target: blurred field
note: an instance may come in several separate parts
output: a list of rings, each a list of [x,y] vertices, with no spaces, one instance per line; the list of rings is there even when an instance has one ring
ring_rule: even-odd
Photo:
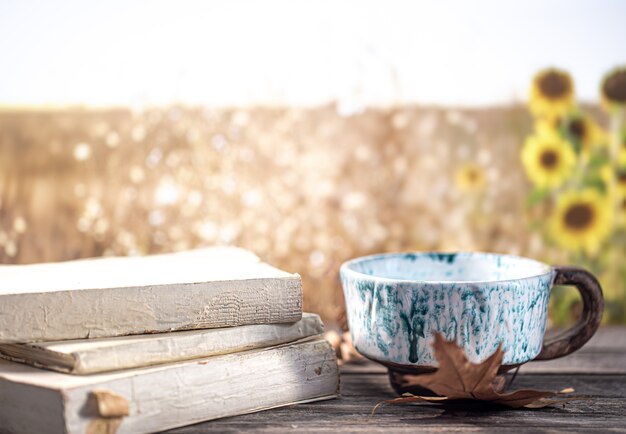
[[[320,312],[326,321],[336,319],[343,305],[337,270],[342,261],[355,256],[382,251],[415,250],[480,250],[520,254],[556,263],[566,261],[558,250],[544,246],[540,236],[531,233],[526,222],[525,199],[529,189],[519,161],[519,150],[532,125],[525,106],[469,110],[417,107],[360,110],[347,113],[344,107],[332,105],[308,109],[254,108],[243,110],[172,107],[137,111],[126,110],[0,111],[0,263],[25,263],[107,255],[131,255],[187,249],[203,245],[236,244],[253,250],[266,260],[303,276],[305,288],[304,309]],[[468,166],[477,173],[464,182],[459,176]]]

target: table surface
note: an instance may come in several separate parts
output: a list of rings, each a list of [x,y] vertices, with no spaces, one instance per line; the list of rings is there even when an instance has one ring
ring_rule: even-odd
[[[388,433],[498,431],[509,429],[519,432],[546,432],[560,431],[589,433],[595,431],[626,432],[626,327],[606,327],[601,329],[588,344],[576,353],[561,359],[523,365],[515,379],[512,389],[525,387],[558,390],[572,386],[578,395],[584,395],[585,399],[538,410],[481,409],[457,406],[445,407],[431,404],[415,405],[382,405],[372,417],[371,410],[379,401],[396,397],[389,384],[385,368],[370,362],[346,365],[341,368],[341,397],[334,400],[298,405],[202,423],[176,429],[167,432],[181,434],[195,434],[209,432],[313,433],[326,432],[340,433],[349,432],[384,432]]]

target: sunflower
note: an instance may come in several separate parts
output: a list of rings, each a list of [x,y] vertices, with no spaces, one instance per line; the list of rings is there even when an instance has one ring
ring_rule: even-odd
[[[610,235],[612,228],[612,215],[611,208],[606,199],[593,189],[587,189],[582,191],[571,191],[563,194],[558,200],[555,211],[552,217],[552,235],[559,245],[571,251],[583,251],[590,255],[596,254],[604,240]]]
[[[535,124],[535,131],[540,135],[560,134],[574,145],[576,151],[588,156],[592,149],[599,146],[603,146],[608,144],[608,139],[602,128],[589,116],[581,113],[573,113],[553,118],[538,118]]]
[[[605,76],[602,82],[600,92],[603,106],[609,111],[619,108],[626,107],[626,66],[622,66],[614,69]]]
[[[573,171],[576,163],[576,156],[571,146],[564,140],[555,134],[544,134],[542,135],[535,135],[528,137],[522,149],[521,158],[528,177],[537,187],[558,187],[564,183]]]
[[[455,179],[456,185],[461,191],[472,192],[482,191],[486,184],[486,176],[482,167],[473,163],[468,163],[459,168],[457,171]]]
[[[562,128],[565,135],[575,146],[578,151],[588,155],[593,147],[607,144],[607,138],[601,127],[592,119],[588,116],[579,114],[573,116],[567,117],[562,121]]]
[[[550,68],[539,72],[534,78],[532,84],[529,104],[531,112],[536,116],[553,118],[562,116],[574,107],[574,85],[570,75],[567,72],[553,68]]]

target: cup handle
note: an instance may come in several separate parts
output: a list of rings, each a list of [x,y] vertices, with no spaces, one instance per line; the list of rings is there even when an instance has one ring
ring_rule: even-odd
[[[553,268],[555,272],[554,285],[574,285],[578,290],[583,300],[583,309],[581,317],[574,326],[555,337],[545,341],[539,355],[533,360],[547,360],[562,357],[571,353],[582,347],[596,332],[600,324],[604,308],[604,303],[602,289],[595,276],[582,268],[569,266],[558,266]]]

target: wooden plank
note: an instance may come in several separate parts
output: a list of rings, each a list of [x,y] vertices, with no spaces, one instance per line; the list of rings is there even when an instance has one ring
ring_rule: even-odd
[[[622,374],[626,374],[626,352],[583,352],[581,351],[562,358],[549,361],[538,361],[525,364],[520,368],[519,374]],[[364,361],[360,363],[353,363],[345,365],[342,369],[342,374],[386,374],[387,371],[385,367],[376,363],[368,361]]]
[[[578,394],[591,395],[587,399],[568,403],[562,406],[537,410],[519,410],[473,409],[461,406],[444,408],[436,405],[406,406],[383,405],[373,417],[369,414],[376,403],[394,396],[385,375],[375,374],[353,374],[342,376],[342,399],[320,403],[306,404],[260,413],[224,419],[174,430],[169,433],[188,434],[206,432],[240,432],[245,431],[281,433],[346,432],[460,432],[487,431],[500,432],[506,429],[513,429],[517,432],[544,432],[548,430],[565,430],[569,432],[590,432],[599,431],[626,432],[626,416],[624,411],[626,400],[626,376],[604,375],[536,375],[530,374],[517,377],[515,387],[533,387],[557,390],[567,386],[575,387]]]
[[[614,326],[601,328],[588,343],[578,351],[565,357],[548,361],[540,361],[524,364],[520,370],[521,374],[531,373],[536,374],[546,373],[579,374],[589,373],[608,374],[626,374],[626,327]],[[381,365],[367,361],[349,364],[342,368],[342,373],[348,374],[357,373],[386,373],[386,368]]]
[[[585,352],[581,351],[562,358],[548,361],[540,361],[524,364],[520,370],[520,374],[525,374],[529,373],[540,374],[540,373],[549,374],[626,374],[626,352]]]
[[[613,350],[626,352],[626,327],[622,326],[602,326],[585,346],[580,351]]]

